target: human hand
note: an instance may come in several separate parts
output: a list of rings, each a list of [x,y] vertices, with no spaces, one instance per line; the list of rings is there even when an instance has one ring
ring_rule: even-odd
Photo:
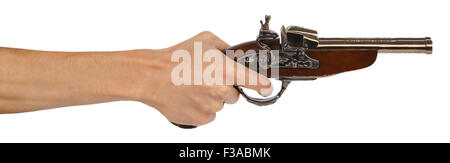
[[[177,124],[200,126],[206,124],[214,120],[217,112],[223,108],[224,103],[233,104],[238,101],[239,94],[233,86],[236,85],[255,90],[260,94],[264,96],[269,96],[273,90],[269,79],[262,75],[235,62],[224,54],[223,51],[230,46],[210,32],[203,32],[191,38],[172,47],[160,50],[158,55],[145,55],[151,62],[146,70],[144,83],[140,84],[139,91],[137,99],[142,102],[155,108],[159,111],[170,121]],[[186,50],[190,54],[194,54],[196,49],[194,43],[201,43],[202,57],[211,57],[216,60],[221,59],[223,64],[216,67],[216,71],[222,72],[219,77],[223,77],[223,82],[214,81],[209,83],[204,78],[201,84],[196,85],[194,80],[195,66],[194,64],[201,64],[194,62],[194,55],[189,56],[193,68],[190,81],[191,85],[174,85],[179,81],[175,81],[171,75],[179,63],[171,61],[174,54],[177,50]],[[201,74],[203,74],[213,62],[200,61],[202,62]],[[252,79],[257,79],[256,84],[248,81]],[[245,73],[237,71],[243,69]],[[240,79],[239,75],[246,75]],[[214,76],[216,80],[218,76]]]
[[[105,102],[129,100],[142,102],[157,109],[170,121],[177,124],[198,126],[213,121],[217,113],[223,107],[224,103],[233,104],[239,99],[239,93],[232,87],[234,85],[255,90],[264,96],[270,95],[272,91],[271,83],[266,77],[237,63],[222,53],[229,46],[211,32],[203,32],[173,47],[157,50],[136,50],[101,52],[73,52],[41,51],[0,47],[0,74],[3,83],[0,87],[0,113],[16,113],[71,106],[101,103]],[[183,70],[183,77],[189,76],[190,78],[177,78],[181,73],[175,70],[183,63],[177,62],[177,57],[183,56],[177,52],[185,52],[183,62],[193,66],[186,68],[193,71],[185,75]],[[203,77],[198,84],[197,76]],[[223,64],[217,64],[219,60]]]

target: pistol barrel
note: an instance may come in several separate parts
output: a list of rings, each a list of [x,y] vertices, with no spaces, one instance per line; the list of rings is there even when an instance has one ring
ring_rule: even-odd
[[[318,49],[372,49],[376,50],[381,53],[421,53],[432,54],[432,41],[430,37],[426,37],[424,38],[319,38],[319,42]]]

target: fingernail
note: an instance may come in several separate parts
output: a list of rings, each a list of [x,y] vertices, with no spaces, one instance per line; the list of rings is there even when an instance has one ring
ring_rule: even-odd
[[[273,90],[272,84],[269,88],[265,88],[261,89],[260,93],[261,95],[266,97],[271,95]]]

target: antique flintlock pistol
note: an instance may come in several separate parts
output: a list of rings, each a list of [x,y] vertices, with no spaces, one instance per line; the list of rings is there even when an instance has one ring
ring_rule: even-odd
[[[353,70],[361,69],[372,65],[375,61],[378,53],[419,53],[432,54],[432,42],[430,37],[420,38],[321,38],[317,37],[317,31],[297,26],[281,27],[281,40],[277,33],[269,29],[270,16],[266,14],[265,22],[261,21],[261,28],[255,41],[251,41],[230,47],[226,51],[227,55],[242,64],[268,77],[282,81],[282,85],[280,90],[276,95],[266,98],[256,98],[248,96],[241,88],[235,86],[239,93],[243,95],[249,102],[261,106],[269,105],[276,102],[287,88],[291,81],[307,80],[311,80]],[[195,128],[196,126],[178,124],[174,123],[173,124],[182,128]],[[227,51],[234,51],[231,55]]]
[[[269,77],[282,81],[282,86],[280,91],[275,96],[267,98],[256,98],[248,96],[241,88],[234,86],[249,102],[261,106],[273,104],[283,93],[291,81],[304,80],[312,80],[348,71],[355,70],[367,67],[373,64],[376,59],[378,53],[419,53],[432,54],[432,42],[430,37],[420,38],[319,38],[315,30],[305,28],[297,26],[281,27],[281,40],[276,32],[269,29],[270,16],[266,14],[265,22],[261,21],[261,28],[256,40],[243,43],[229,48],[234,51],[241,50],[242,53],[234,53],[232,57],[237,61],[242,64]]]

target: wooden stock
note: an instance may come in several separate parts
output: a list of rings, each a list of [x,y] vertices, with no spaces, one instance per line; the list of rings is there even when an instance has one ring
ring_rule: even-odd
[[[311,49],[306,51],[306,54],[310,57],[319,61],[321,65],[316,69],[292,69],[280,68],[279,75],[282,79],[284,77],[303,78],[315,78],[328,76],[348,71],[355,70],[367,67],[373,64],[376,59],[377,55],[377,50],[363,49]],[[228,50],[242,50],[245,52],[249,52],[249,50],[253,50],[257,52],[261,49],[257,46],[256,41],[250,41],[228,48]],[[280,49],[280,43],[276,44],[272,44],[272,49],[276,50]],[[241,56],[234,55],[229,57],[239,57]],[[268,70],[268,77],[270,77],[270,70]]]

